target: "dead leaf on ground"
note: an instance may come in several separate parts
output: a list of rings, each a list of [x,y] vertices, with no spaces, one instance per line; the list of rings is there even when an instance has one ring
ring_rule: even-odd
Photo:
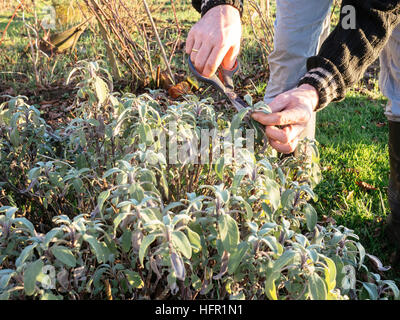
[[[191,90],[190,84],[186,81],[183,81],[174,86],[170,87],[168,90],[169,95],[174,99],[178,99],[179,98],[183,95],[192,93]]]
[[[376,190],[378,189],[373,186],[365,182],[361,181],[357,181],[356,184],[361,188],[368,191],[371,190]]]

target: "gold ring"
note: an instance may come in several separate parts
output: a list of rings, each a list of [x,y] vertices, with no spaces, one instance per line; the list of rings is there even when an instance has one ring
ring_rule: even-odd
[[[197,52],[200,51],[196,49],[192,49],[192,52]]]

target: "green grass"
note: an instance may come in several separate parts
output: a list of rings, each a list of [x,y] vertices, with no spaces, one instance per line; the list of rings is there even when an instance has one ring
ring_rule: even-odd
[[[388,245],[383,233],[386,217],[389,212],[386,194],[389,174],[388,149],[387,145],[388,133],[387,120],[383,113],[386,100],[376,89],[371,97],[352,90],[348,93],[345,100],[339,103],[334,103],[317,114],[317,124],[316,139],[320,145],[321,165],[323,172],[323,181],[315,188],[320,200],[316,204],[320,220],[324,215],[334,218],[338,223],[354,230],[359,236],[368,253],[378,256],[388,266],[392,250]],[[377,190],[368,190],[358,185],[359,181],[372,185]]]
[[[338,223],[355,230],[368,252],[381,258],[385,264],[389,264],[390,251],[383,236],[384,221],[389,211],[386,194],[389,173],[387,139],[388,131],[386,120],[383,111],[386,101],[375,85],[373,90],[350,91],[344,101],[331,105],[318,113],[316,138],[320,145],[321,163],[323,170],[323,181],[315,188],[320,200],[316,204],[320,220],[324,215],[334,218]],[[1,47],[0,64],[0,79],[15,87],[18,94],[24,94],[24,90],[34,86],[32,65],[28,55],[21,51],[27,44],[26,31],[23,27],[21,15],[14,20],[9,29],[6,41]],[[262,99],[266,84],[266,79],[261,77],[245,87],[242,79],[253,78],[263,70],[260,50],[253,39],[250,27],[245,25],[242,50],[240,58],[242,63],[242,76],[236,80],[238,84],[238,90],[242,95],[245,90],[253,95],[255,101]],[[52,66],[58,61],[52,75],[55,83],[66,76],[67,72],[71,70],[75,60],[104,58],[104,47],[99,39],[96,39],[91,31],[87,29],[78,44],[76,55],[65,55],[49,59],[46,63]],[[175,2],[177,9],[177,17],[183,32],[181,37],[183,42],[191,26],[199,19],[200,15],[191,7],[190,2]],[[174,16],[169,4],[154,16],[160,26],[170,24],[171,41],[176,38]],[[173,61],[173,71],[183,70],[189,75],[183,52],[178,52]],[[4,29],[12,12],[0,12],[0,30]],[[358,180],[374,186],[377,190],[366,191],[358,185]],[[28,79],[22,83],[13,73],[24,73]],[[166,46],[167,54],[171,48]],[[28,14],[27,19],[33,19]]]

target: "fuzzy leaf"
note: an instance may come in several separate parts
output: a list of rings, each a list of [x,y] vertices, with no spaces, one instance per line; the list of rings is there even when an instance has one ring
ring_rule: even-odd
[[[314,273],[309,277],[309,290],[310,298],[313,300],[326,300],[327,298],[327,292],[326,287],[324,282],[318,274]]]
[[[219,231],[224,248],[224,249],[230,253],[234,251],[236,249],[237,245],[239,242],[239,231],[238,226],[236,222],[230,215],[226,214],[222,214],[219,219],[218,221],[218,225]]]
[[[124,272],[129,284],[134,288],[143,288],[144,284],[144,283],[139,274],[136,272],[129,270],[124,270]]]
[[[35,290],[36,279],[42,271],[42,269],[44,265],[43,261],[39,259],[32,263],[28,265],[28,266],[24,273],[24,289],[27,296],[30,296],[34,294]]]
[[[145,254],[147,249],[150,245],[156,238],[157,237],[153,234],[148,234],[150,235],[145,236],[142,241],[140,246],[139,253],[139,260],[142,266],[144,266],[143,262]]]
[[[174,252],[172,252],[170,256],[171,264],[175,272],[176,278],[179,279],[183,281],[185,280],[185,269],[184,264],[180,256],[178,255]]]
[[[190,243],[188,239],[184,233],[180,231],[173,231],[172,234],[172,242],[175,248],[179,251],[188,259],[190,259],[192,254],[192,251]]]
[[[318,219],[317,213],[313,207],[311,205],[307,204],[306,204],[304,208],[304,211],[306,219],[307,228],[310,232],[313,231],[317,223],[317,219]]]
[[[51,251],[56,258],[69,267],[73,268],[74,267],[76,266],[76,259],[71,250],[66,247],[62,246],[55,246],[51,248]]]

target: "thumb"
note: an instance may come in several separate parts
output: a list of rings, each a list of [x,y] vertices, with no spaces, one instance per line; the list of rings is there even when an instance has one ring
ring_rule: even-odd
[[[268,105],[270,106],[271,110],[273,113],[282,111],[283,110],[288,106],[290,99],[287,95],[283,94],[281,94],[276,97],[275,97],[273,101],[271,101]]]

